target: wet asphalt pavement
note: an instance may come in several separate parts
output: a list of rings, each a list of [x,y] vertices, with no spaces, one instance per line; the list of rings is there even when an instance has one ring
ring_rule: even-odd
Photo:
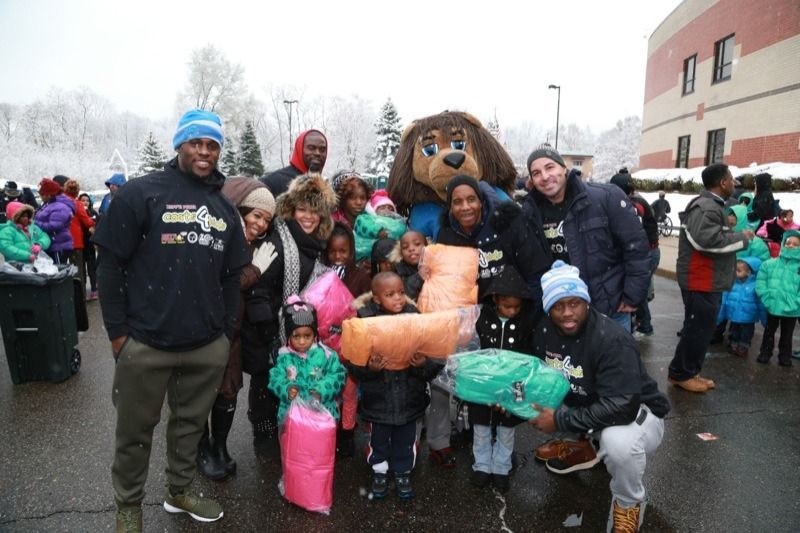
[[[672,401],[663,443],[648,466],[646,480],[649,497],[643,531],[800,532],[800,360],[790,369],[778,367],[775,357],[767,367],[756,363],[754,354],[761,338],[759,326],[748,360],[727,355],[723,346],[713,346],[703,374],[716,380],[718,389],[705,395],[695,395],[666,385],[666,368],[672,356],[683,314],[676,282],[657,277],[657,296],[652,305],[656,335],[639,342],[646,367]],[[212,482],[198,477],[194,488],[221,501],[226,516],[215,524],[201,524],[184,515],[168,515],[161,507],[165,481],[164,423],[156,428],[144,509],[145,531],[162,532],[193,531],[290,531],[295,532],[421,531],[604,532],[610,502],[609,477],[602,464],[590,470],[561,476],[550,473],[532,455],[533,448],[549,438],[526,425],[518,427],[516,441],[516,463],[511,490],[505,495],[469,485],[471,454],[469,446],[457,448],[458,466],[452,471],[441,470],[422,453],[412,477],[417,498],[403,503],[393,495],[378,503],[365,497],[369,471],[362,457],[337,460],[333,507],[329,516],[308,513],[285,502],[276,490],[281,468],[277,448],[255,449],[246,415],[246,387],[242,392],[228,448],[238,463],[238,475],[225,482]],[[115,413],[110,400],[114,364],[100,318],[98,302],[88,303],[92,328],[79,339],[84,361],[80,372],[60,385],[43,382],[12,385],[4,351],[0,346],[0,532],[82,532],[111,531],[115,520],[110,479]],[[572,514],[581,516],[582,526],[565,528],[563,522]],[[710,432],[719,440],[703,441],[696,434]],[[364,445],[367,435],[357,430],[357,442]]]

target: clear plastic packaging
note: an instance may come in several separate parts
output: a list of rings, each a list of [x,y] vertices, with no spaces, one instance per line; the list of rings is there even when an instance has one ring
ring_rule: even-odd
[[[343,323],[342,352],[344,358],[359,366],[366,366],[369,359],[373,354],[378,354],[388,360],[386,370],[400,370],[408,367],[411,356],[416,353],[435,358],[443,359],[457,352],[473,348],[478,345],[475,324],[480,312],[480,306],[472,306],[458,309],[421,314],[403,314],[364,318],[350,318]]]
[[[22,263],[14,261],[8,262],[3,262],[0,268],[0,285],[7,284],[21,284],[42,286],[53,283],[60,282],[66,278],[75,277],[79,270],[73,265],[56,265],[50,257],[43,251],[38,254],[34,263]]]
[[[322,404],[315,400],[303,400],[298,396],[291,404],[284,419],[280,434],[281,456],[283,475],[279,485],[282,494],[288,501],[309,511],[329,514],[333,499],[333,486],[336,438],[336,421]]]
[[[533,403],[554,409],[559,407],[569,390],[569,381],[558,371],[548,366],[537,357],[506,350],[492,349],[484,349],[454,355],[448,359],[444,371],[432,382],[453,393],[462,400],[484,405],[499,405],[512,414],[524,419],[530,419],[538,416],[538,411],[532,408]]]
[[[419,272],[425,281],[418,297],[417,302],[420,312],[426,313],[473,305],[477,304],[478,290],[477,282],[479,261],[479,252],[476,248],[452,246],[439,244],[432,244],[425,247],[420,259]]]

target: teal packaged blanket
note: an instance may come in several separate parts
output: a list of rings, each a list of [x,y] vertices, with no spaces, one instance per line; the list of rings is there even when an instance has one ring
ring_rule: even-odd
[[[554,409],[558,408],[569,390],[569,382],[560,372],[548,366],[539,358],[506,350],[484,349],[453,356],[447,361],[455,377],[454,394],[463,400],[486,405],[498,404],[511,413],[523,419],[530,419],[538,416],[538,412],[530,404],[535,403]]]
[[[407,229],[405,220],[399,217],[397,218],[362,213],[356,219],[354,229],[354,234],[356,245],[356,249],[355,254],[357,262],[366,259],[370,258],[373,245],[378,239],[381,231],[386,231],[386,238],[399,240]]]

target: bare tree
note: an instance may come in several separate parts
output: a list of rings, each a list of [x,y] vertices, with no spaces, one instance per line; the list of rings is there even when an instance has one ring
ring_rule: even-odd
[[[11,140],[19,125],[19,117],[20,107],[6,103],[0,103],[0,134],[7,143]]]
[[[375,113],[368,102],[356,94],[348,98],[337,97],[331,98],[325,108],[327,112],[323,126],[331,140],[329,144],[328,163],[329,168],[334,169],[345,168],[361,170],[366,170],[366,160],[375,137],[373,126],[376,117]]]
[[[178,112],[183,113],[187,107],[200,108],[217,113],[223,120],[228,135],[236,135],[240,133],[252,112],[255,102],[247,87],[244,77],[244,67],[228,60],[221,50],[212,45],[208,45],[202,48],[194,50],[188,65],[188,78],[184,91],[177,97]]]
[[[617,122],[616,126],[602,133],[598,137],[593,164],[593,181],[608,181],[620,167],[627,167],[632,171],[639,165],[639,154],[641,134],[641,119],[637,116],[629,116]]]

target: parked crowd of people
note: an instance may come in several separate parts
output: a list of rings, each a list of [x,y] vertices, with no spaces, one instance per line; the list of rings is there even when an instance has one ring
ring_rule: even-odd
[[[89,328],[86,302],[99,299],[96,275],[96,250],[90,239],[101,216],[94,209],[92,196],[81,191],[80,182],[62,175],[57,175],[52,178],[43,178],[38,185],[37,195],[28,187],[20,188],[15,181],[7,181],[0,193],[0,209],[2,213],[0,227],[0,264],[6,263],[4,268],[28,272],[47,272],[54,265],[64,267],[72,264],[77,272],[73,285],[76,328],[80,331],[85,331]],[[108,205],[116,188],[111,187],[109,195],[103,198],[103,203]],[[118,183],[125,183],[124,175],[116,174],[111,178]]]
[[[116,173],[106,183],[110,191],[97,213],[76,180],[59,176],[39,182],[40,207],[25,202],[13,181],[6,184],[2,208],[8,220],[0,228],[0,251],[7,260],[33,264],[44,251],[57,263],[74,263],[90,300],[98,297],[116,363],[112,397],[118,416],[112,480],[117,508],[117,531],[142,531],[142,504],[153,435],[166,395],[169,407],[165,510],[208,522],[223,517],[222,505],[190,488],[196,472],[218,481],[236,473],[236,463],[226,449],[245,372],[250,375],[246,411],[256,443],[273,444],[294,400],[318,401],[337,422],[336,451],[342,458],[355,456],[354,429],[360,421],[370,429],[366,460],[371,469],[371,493],[377,501],[388,496],[392,480],[399,498],[414,498],[412,474],[424,425],[430,458],[443,468],[453,468],[457,460],[451,445],[450,392],[431,383],[444,366],[441,361],[410,352],[406,368],[395,368],[378,352],[358,366],[324,343],[318,310],[300,295],[325,272],[335,272],[351,295],[352,314],[364,319],[419,313],[416,300],[431,275],[424,265],[425,248],[433,243],[477,250],[477,299],[482,305],[475,329],[481,347],[511,350],[541,359],[570,382],[562,408],[535,406],[538,416],[525,421],[493,405],[467,404],[474,460],[471,481],[476,486],[509,490],[515,427],[526,421],[545,434],[559,433],[534,451],[550,473],[566,474],[604,463],[611,476],[610,529],[636,532],[644,518],[646,464],[662,441],[669,402],[644,368],[636,340],[654,333],[648,302],[653,296],[653,276],[660,260],[657,224],[671,210],[663,195],[651,206],[636,192],[630,174],[623,168],[607,185],[582,181],[549,144],[534,148],[527,160],[526,196],[518,203],[501,197],[476,176],[455,175],[448,184],[444,210],[435,240],[427,240],[398,213],[391,198],[351,169],[324,180],[328,140],[319,129],[299,134],[288,166],[258,179],[225,176],[216,168],[225,140],[220,118],[212,112],[192,109],[181,117],[172,141],[177,155],[161,170],[128,182]],[[779,328],[778,363],[791,366],[791,336],[800,312],[800,233],[790,211],[775,212],[767,178],[758,177],[753,205],[725,205],[735,187],[728,166],[716,163],[703,171],[704,190],[681,214],[677,275],[685,306],[684,326],[667,377],[675,387],[700,394],[715,388],[714,380],[700,375],[708,345],[728,329],[730,352],[746,357],[757,320],[766,325],[757,362],[769,363]],[[773,255],[756,234],[781,243]]]

